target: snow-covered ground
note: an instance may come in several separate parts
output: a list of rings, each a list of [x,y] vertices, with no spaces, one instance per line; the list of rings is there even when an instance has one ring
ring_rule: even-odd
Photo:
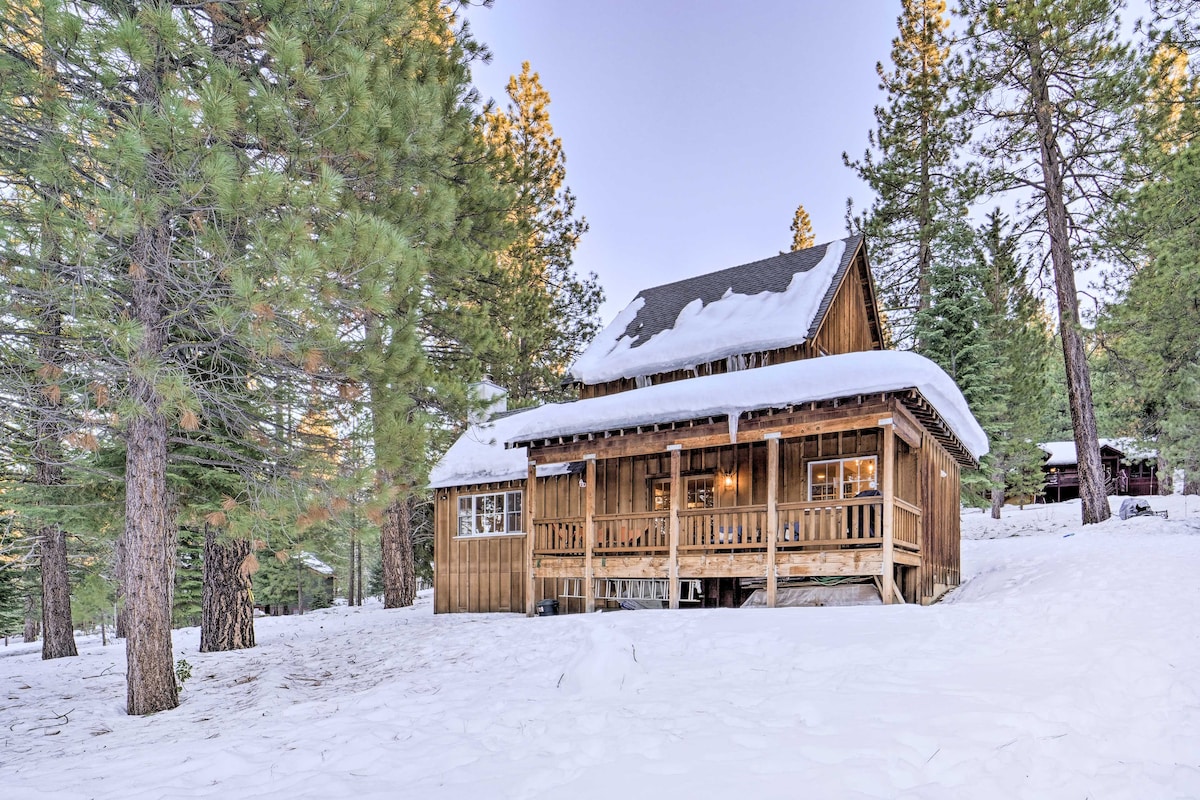
[[[964,512],[964,585],[937,606],[632,612],[532,619],[514,615],[432,615],[428,596],[410,611],[337,608],[300,617],[259,619],[257,649],[233,653],[199,654],[197,629],[176,632],[176,655],[193,666],[178,709],[142,719],[124,715],[123,647],[81,637],[81,658],[41,662],[37,645],[0,646],[0,798],[640,798],[644,797],[997,798],[1200,798],[1200,498],[1151,498],[1172,516],[1080,527],[1078,503],[1007,510],[999,524],[976,511]]]

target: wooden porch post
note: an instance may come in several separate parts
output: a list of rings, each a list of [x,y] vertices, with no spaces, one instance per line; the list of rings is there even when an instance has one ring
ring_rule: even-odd
[[[681,444],[668,445],[671,457],[671,463],[669,525],[669,562],[668,569],[669,591],[669,608],[678,610],[680,599],[680,591],[678,569],[678,549],[680,536],[679,517],[679,508],[682,496],[681,475]]]
[[[526,589],[527,616],[534,616],[536,612],[536,588],[534,555],[535,545],[535,532],[534,528],[536,485],[536,461],[529,460],[528,467],[524,507],[524,524],[526,532],[528,578]]]
[[[892,604],[895,600],[894,563],[894,533],[895,461],[896,446],[892,421],[890,417],[886,420],[881,420],[883,441],[882,462],[879,470],[882,481],[881,489],[883,506],[882,519],[883,544],[881,586],[882,601],[886,604]]]
[[[766,578],[767,607],[774,608],[777,604],[777,572],[776,568],[778,520],[777,507],[780,433],[766,433],[767,447],[767,469],[768,475],[766,508],[767,518],[766,531],[768,539]]]
[[[593,554],[596,538],[595,520],[594,520],[596,500],[596,454],[586,454],[585,459],[585,496],[584,500],[585,550],[584,581],[585,608],[588,613],[594,612],[596,608],[593,574]]]

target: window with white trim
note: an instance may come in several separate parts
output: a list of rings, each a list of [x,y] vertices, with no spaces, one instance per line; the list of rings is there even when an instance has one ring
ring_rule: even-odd
[[[867,457],[839,459],[810,462],[808,466],[808,500],[813,501],[832,500],[853,498],[861,492],[877,489],[876,456]]]
[[[458,536],[491,535],[518,533],[523,532],[522,509],[522,491],[510,491],[506,492],[470,495],[460,495],[458,499]]]
[[[711,508],[715,506],[715,483],[713,474],[689,476],[682,478],[685,494],[685,509]],[[652,511],[669,511],[671,504],[670,479],[658,479],[653,482],[652,501]]]

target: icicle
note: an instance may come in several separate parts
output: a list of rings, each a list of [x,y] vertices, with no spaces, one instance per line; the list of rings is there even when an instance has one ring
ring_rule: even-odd
[[[738,422],[740,415],[740,411],[735,410],[731,410],[728,415],[728,421],[730,440],[732,444],[737,444],[738,426]]]
[[[654,385],[652,376],[646,375],[640,375],[635,377],[635,387],[639,389]]]

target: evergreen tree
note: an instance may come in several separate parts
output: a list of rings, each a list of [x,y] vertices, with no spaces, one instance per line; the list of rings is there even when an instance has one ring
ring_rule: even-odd
[[[88,385],[88,420],[96,426],[110,426],[124,447],[125,529],[121,542],[124,610],[128,618],[128,707],[135,715],[171,708],[177,703],[170,634],[177,510],[166,480],[172,447],[189,446],[205,451],[199,462],[234,470],[260,487],[295,475],[290,436],[269,409],[283,386],[323,375],[323,353],[334,351],[336,327],[312,311],[310,295],[339,260],[324,262],[311,222],[336,199],[337,176],[280,159],[309,86],[301,48],[312,26],[308,8],[286,4],[276,7],[270,28],[260,9],[229,3],[172,6],[124,2],[49,6],[38,44],[26,53],[6,50],[6,101],[35,80],[44,67],[33,55],[45,46],[58,54],[71,114],[60,125],[80,135],[59,139],[37,167],[44,174],[65,175],[51,236],[72,251],[73,312],[85,343],[66,375]],[[31,119],[54,99],[23,94],[21,103],[6,102],[2,129],[18,143],[39,138]],[[18,148],[0,147],[0,175],[25,175]],[[29,253],[28,243],[9,238],[2,261]],[[224,447],[228,434],[238,436],[238,448]],[[36,193],[46,183],[19,187]]]
[[[793,233],[791,251],[803,250],[814,246],[815,242],[810,217],[802,205],[798,205],[796,209],[790,229]]]
[[[0,260],[9,326],[1,348],[16,351],[0,357],[15,392],[5,400],[15,400],[24,424],[10,430],[9,445],[26,454],[31,464],[31,507],[60,505],[63,498],[64,440],[76,427],[67,376],[72,323],[64,311],[70,301],[69,262],[74,253],[60,226],[66,216],[62,200],[72,179],[69,171],[54,163],[56,154],[69,142],[73,133],[55,48],[44,46],[57,25],[54,6],[31,2],[9,6],[3,36],[15,57],[37,65],[37,70],[11,70],[0,81],[5,98],[15,103],[7,146],[18,148],[0,166],[4,187],[0,234],[7,242],[10,256]],[[43,620],[42,657],[46,659],[78,655],[73,636],[67,566],[67,533],[52,515],[34,513],[37,520]]]
[[[573,270],[573,253],[588,226],[584,218],[575,216],[575,196],[566,185],[566,160],[561,140],[555,135],[548,111],[550,96],[526,61],[520,74],[512,76],[507,86],[509,103],[505,110],[489,110],[484,116],[484,136],[494,159],[497,179],[515,193],[507,214],[515,229],[514,240],[500,258],[496,269],[495,320],[501,332],[487,358],[491,379],[508,390],[510,402],[520,405],[561,394],[561,376],[598,330],[596,314],[603,297],[594,274],[582,279]]]
[[[1188,331],[1200,318],[1196,310],[1200,223],[1194,201],[1200,182],[1200,86],[1188,57],[1197,48],[1196,19],[1183,14],[1183,4],[1162,2],[1152,4],[1161,14],[1154,22],[1156,46],[1145,55],[1145,85],[1138,115],[1138,135],[1131,141],[1126,162],[1137,185],[1107,231],[1109,249],[1119,254],[1123,268],[1110,275],[1115,301],[1106,308],[1098,326],[1101,347],[1098,361],[1108,420],[1113,433],[1136,437],[1159,451],[1161,475],[1183,470],[1185,491],[1200,491],[1200,459],[1196,458],[1198,439],[1188,414],[1197,406],[1195,364],[1200,353]]]
[[[1120,42],[1117,6],[1110,0],[964,0],[962,11],[968,22],[969,68],[976,115],[982,130],[978,151],[990,169],[989,182],[993,191],[1020,190],[1031,193],[1021,227],[1044,231],[1054,278],[1069,401],[1079,462],[1083,523],[1101,522],[1110,515],[1100,460],[1096,419],[1075,277],[1075,264],[1083,262],[1088,235],[1123,177],[1119,151],[1131,103],[1136,96],[1130,50]],[[1045,226],[1032,224],[1039,217]]]
[[[1041,300],[1028,288],[1028,264],[1018,257],[1019,236],[1012,232],[1004,216],[997,208],[978,232],[984,294],[987,300],[987,333],[995,358],[995,370],[991,378],[992,396],[982,416],[977,415],[989,437],[990,450],[981,467],[991,498],[991,515],[998,520],[1007,494],[1024,500],[1042,492],[1044,481],[1041,468],[1046,456],[1037,445],[1046,437],[1045,417],[1049,402],[1048,374],[1052,343]]]
[[[863,218],[850,220],[851,226],[863,228],[873,246],[872,259],[883,307],[896,345],[923,350],[924,337],[917,329],[917,320],[931,305],[931,276],[937,239],[946,232],[946,226],[961,217],[967,181],[954,159],[968,138],[964,124],[955,116],[946,64],[950,49],[946,30],[949,24],[944,0],[903,0],[898,24],[899,36],[893,40],[891,64],[876,67],[888,104],[875,108],[876,130],[869,134],[869,148],[860,161],[842,157],[874,191],[877,198]]]

